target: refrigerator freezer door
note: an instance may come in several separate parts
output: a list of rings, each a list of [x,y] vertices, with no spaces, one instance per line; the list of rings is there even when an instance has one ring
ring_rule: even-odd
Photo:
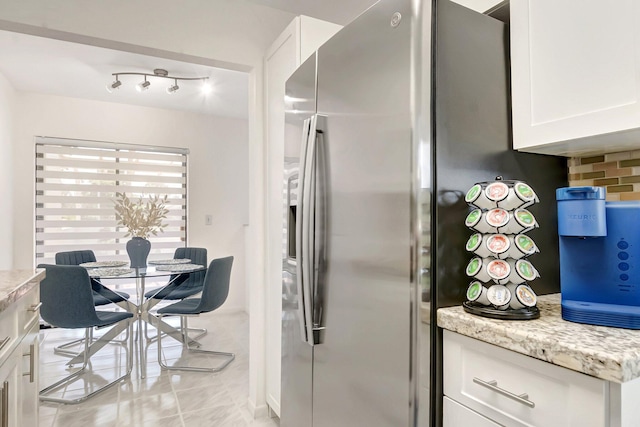
[[[282,213],[288,222],[284,228],[285,232],[284,240],[290,248],[283,256],[282,340],[281,427],[297,427],[312,426],[312,397],[313,347],[307,344],[303,295],[297,272],[300,260],[297,254],[293,259],[289,256],[300,252],[300,245],[295,236],[290,235],[301,225],[296,218],[301,200],[301,181],[299,172],[295,198],[295,214],[288,206],[289,212]],[[316,56],[312,55],[308,60],[303,63],[287,82],[286,86],[285,137],[285,168],[299,171],[301,156],[302,140],[306,143],[311,117],[315,115],[316,101]]]
[[[381,1],[323,45],[318,52],[318,114],[327,116],[325,128],[318,127],[323,134],[324,154],[327,160],[326,195],[326,286],[323,291],[323,327],[320,343],[314,347],[313,400],[313,427],[365,426],[370,427],[408,426],[410,410],[411,246],[410,201],[411,183],[410,78],[410,6],[408,1]]]

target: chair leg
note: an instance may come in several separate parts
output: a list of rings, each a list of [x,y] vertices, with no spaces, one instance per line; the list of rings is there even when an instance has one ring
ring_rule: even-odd
[[[228,358],[220,365],[213,368],[186,366],[176,366],[178,365],[169,366],[162,361],[162,334],[158,334],[157,340],[158,342],[158,362],[162,369],[171,370],[196,371],[197,372],[218,372],[226,368],[235,358],[235,354],[232,353],[198,349],[189,347],[189,342],[188,331],[186,325],[186,318],[181,315],[181,326],[186,326],[182,328],[184,344],[188,351],[212,355],[223,356]],[[159,319],[161,320],[163,316],[159,314]]]
[[[84,342],[85,338],[83,337],[58,346],[53,349],[55,354],[64,356],[73,357],[77,356],[79,352],[77,351],[69,350],[69,348],[77,345]],[[111,340],[112,343],[121,344],[126,344],[128,340],[129,330],[127,327],[125,337],[121,340]],[[89,334],[90,344],[96,341],[93,335],[93,328],[87,328],[89,330]]]
[[[186,330],[188,332],[197,332],[197,335],[190,337],[191,340],[196,341],[206,335],[209,331],[205,328],[190,328],[186,326],[186,320],[185,316],[180,316],[180,330],[182,331]],[[148,330],[146,322],[145,324],[145,336],[148,342],[152,342],[158,339],[157,335],[150,337],[148,334]]]
[[[86,394],[74,399],[65,399],[49,396],[49,394],[57,391],[86,372],[89,361],[89,342],[91,342],[92,333],[90,328],[85,329],[84,348],[84,356],[82,366],[77,370],[68,376],[43,389],[39,393],[39,397],[40,401],[44,401],[67,404],[77,404],[82,402],[124,380],[130,376],[133,366],[133,337],[132,328],[133,322],[130,318],[127,330],[129,338],[129,347],[127,350],[127,370],[125,374],[102,387],[90,393]]]

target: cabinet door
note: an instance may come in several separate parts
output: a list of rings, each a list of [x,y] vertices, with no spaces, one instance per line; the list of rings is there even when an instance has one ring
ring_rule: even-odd
[[[20,357],[20,347],[18,346],[13,351],[5,360],[0,367],[0,427],[24,427],[29,424],[23,424],[20,420],[20,369],[19,365]]]
[[[39,407],[38,373],[39,365],[39,353],[38,336],[39,326],[37,320],[31,323],[31,326],[21,344],[21,375],[19,395],[19,407],[22,426],[38,427],[39,419],[38,413]]]
[[[462,426],[485,427],[499,427],[499,424],[497,424],[485,417],[456,402],[445,396],[443,399],[443,427],[458,427]]]
[[[573,155],[597,151],[602,152],[623,151],[637,145],[638,128],[640,124],[640,75],[638,71],[640,55],[639,28],[640,2],[629,0],[615,1],[615,7],[605,7],[602,2],[575,0],[512,0],[510,4],[511,16],[511,51],[514,149],[550,154]]]

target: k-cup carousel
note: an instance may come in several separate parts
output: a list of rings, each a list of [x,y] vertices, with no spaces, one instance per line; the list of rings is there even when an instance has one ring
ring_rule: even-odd
[[[539,318],[540,312],[536,306],[537,298],[529,283],[539,277],[539,273],[527,258],[539,251],[533,240],[525,234],[538,226],[534,215],[527,209],[539,201],[533,189],[525,182],[514,180],[503,180],[498,176],[495,181],[477,183],[470,188],[465,197],[465,201],[473,208],[465,220],[465,225],[474,232],[467,241],[466,250],[473,255],[466,268],[466,273],[472,280],[466,292],[467,301],[463,303],[464,310],[470,313],[486,317],[509,320],[525,320]]]

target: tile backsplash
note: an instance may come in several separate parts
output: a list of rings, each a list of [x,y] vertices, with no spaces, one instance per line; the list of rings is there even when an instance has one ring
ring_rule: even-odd
[[[640,200],[640,150],[635,150],[588,157],[576,157],[568,159],[569,181],[569,186],[599,186],[606,187],[607,195],[606,199],[611,201],[626,200]]]

